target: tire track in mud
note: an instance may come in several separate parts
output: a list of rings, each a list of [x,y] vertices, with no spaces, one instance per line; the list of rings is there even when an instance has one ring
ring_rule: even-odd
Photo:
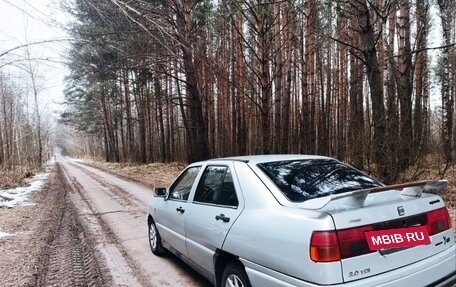
[[[49,254],[47,267],[43,276],[38,285],[39,286],[102,286],[99,270],[93,254],[86,237],[75,217],[74,212],[67,206],[64,212],[60,227],[56,230],[57,236],[51,244]]]
[[[151,286],[143,274],[139,270],[139,269],[121,246],[117,237],[103,218],[103,215],[115,213],[135,213],[135,210],[118,210],[106,212],[95,212],[93,205],[84,194],[84,188],[76,178],[71,176],[66,169],[60,165],[64,171],[66,184],[70,186],[69,189],[73,191],[70,195],[72,203],[78,211],[79,217],[83,224],[84,228],[89,234],[96,253],[101,262],[102,268],[109,278],[113,286]],[[119,196],[119,191],[113,193],[110,185],[94,178],[94,176],[82,168],[74,164],[66,162],[70,165],[88,176],[99,184],[108,195],[123,207],[131,206],[126,195]],[[127,192],[122,190],[123,194]]]
[[[41,273],[38,277],[37,286],[109,286],[103,278],[88,239],[78,219],[76,212],[68,200],[68,189],[66,184],[64,184],[63,194],[59,194],[61,197],[61,216],[59,221],[55,223],[56,225],[53,238],[49,245]],[[64,183],[63,170],[59,167],[57,170],[59,180]]]
[[[136,280],[138,286],[175,286],[202,287],[211,286],[211,284],[176,257],[160,258],[151,254],[147,236],[146,221],[146,207],[148,202],[153,195],[150,189],[132,181],[119,178],[108,173],[98,172],[89,167],[63,159],[59,162],[66,174],[67,180],[74,191],[70,193],[71,199],[79,213],[84,227],[91,234],[95,234],[93,243],[100,262],[106,266],[107,273],[111,274],[114,286],[135,286],[129,282],[121,283],[131,279]]]
[[[72,167],[81,169],[90,174],[97,179],[101,182],[106,186],[110,186],[115,188],[117,192],[119,192],[126,196],[129,199],[134,201],[139,207],[143,208],[147,206],[153,196],[152,188],[137,181],[133,179],[120,176],[111,172],[95,166],[91,166],[90,164],[75,162],[68,162]]]
[[[82,172],[89,176],[103,187],[105,188],[108,193],[110,193],[111,197],[115,199],[118,203],[125,207],[133,206],[135,210],[139,210],[143,211],[145,208],[143,203],[138,199],[134,197],[127,191],[115,185],[109,183],[105,180],[99,175],[93,172],[83,168],[73,163],[68,163]]]

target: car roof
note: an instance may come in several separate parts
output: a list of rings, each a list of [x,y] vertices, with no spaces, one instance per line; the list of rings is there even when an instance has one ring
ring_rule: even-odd
[[[266,155],[252,155],[242,156],[226,157],[210,159],[206,161],[202,161],[198,163],[203,163],[215,161],[241,161],[246,163],[255,164],[264,162],[268,162],[292,160],[296,160],[323,159],[333,159],[328,157],[315,155],[291,154],[270,154]]]

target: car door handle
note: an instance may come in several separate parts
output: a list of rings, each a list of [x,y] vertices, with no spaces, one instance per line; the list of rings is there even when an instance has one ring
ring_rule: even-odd
[[[176,208],[176,211],[179,213],[183,214],[185,211],[186,210],[181,207],[177,207],[179,208]]]
[[[230,218],[225,216],[224,214],[219,214],[221,215],[216,215],[215,218],[217,220],[222,220],[224,222],[229,222],[230,220]]]

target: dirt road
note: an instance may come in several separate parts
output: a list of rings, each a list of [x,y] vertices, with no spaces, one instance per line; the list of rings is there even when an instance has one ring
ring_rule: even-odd
[[[0,285],[6,287],[27,286],[155,286],[159,287],[171,286],[210,287],[209,283],[177,258],[170,255],[161,259],[150,252],[147,239],[146,206],[152,195],[151,188],[126,180],[103,171],[77,162],[58,157],[58,162],[44,188],[39,192],[31,194],[31,204],[13,208],[0,208]],[[10,234],[5,237],[2,232]]]
[[[90,242],[90,246],[98,264],[105,282],[109,281],[113,286],[178,286],[207,287],[212,285],[178,259],[170,255],[163,258],[155,257],[150,251],[147,237],[146,206],[152,195],[150,188],[125,180],[103,171],[86,165],[68,160],[62,157],[58,157],[57,162],[62,168],[69,187],[68,197],[73,204],[80,222]]]

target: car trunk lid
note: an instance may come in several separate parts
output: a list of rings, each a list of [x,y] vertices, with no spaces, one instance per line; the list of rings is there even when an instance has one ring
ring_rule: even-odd
[[[385,187],[385,186],[368,190],[351,192],[351,195],[341,194],[336,195],[331,199],[320,199],[313,205],[314,209],[320,204],[319,211],[326,212],[332,216],[338,238],[343,278],[347,282],[360,279],[382,273],[405,266],[432,256],[452,246],[453,242],[451,229],[439,230],[433,230],[430,238],[431,244],[412,247],[389,249],[384,249],[377,251],[370,251],[364,231],[398,230],[396,228],[406,228],[420,226],[426,226],[427,230],[433,229],[431,220],[438,218],[445,208],[443,201],[437,196],[422,192],[428,190],[440,190],[446,187],[446,181],[425,181]],[[304,202],[308,209],[310,203]],[[433,212],[435,210],[442,212]]]

